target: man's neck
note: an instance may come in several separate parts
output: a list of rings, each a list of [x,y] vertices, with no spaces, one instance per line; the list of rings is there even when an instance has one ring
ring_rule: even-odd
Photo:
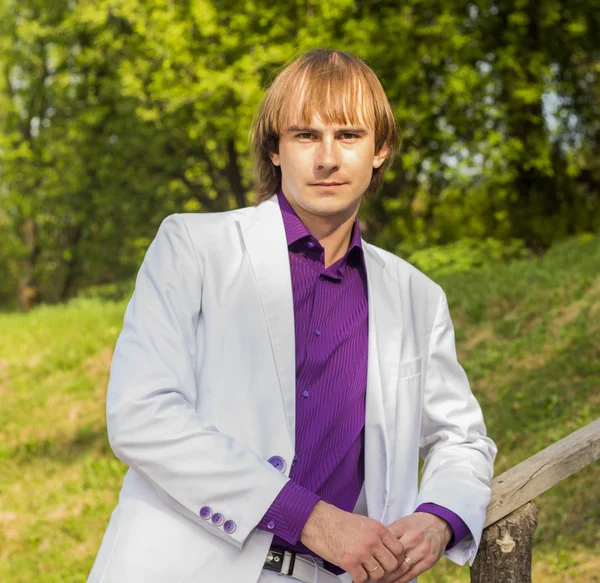
[[[293,208],[308,230],[319,242],[324,249],[324,261],[325,267],[328,267],[346,254],[350,243],[353,225],[358,212],[358,208],[346,217],[326,217],[318,216],[307,213],[302,208]],[[290,202],[293,207],[295,206]]]

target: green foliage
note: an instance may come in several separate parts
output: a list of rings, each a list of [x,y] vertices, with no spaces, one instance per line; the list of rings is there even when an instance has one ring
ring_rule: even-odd
[[[77,297],[84,299],[95,299],[105,301],[120,301],[131,296],[133,292],[135,283],[134,280],[128,280],[107,284],[92,286],[83,289],[78,292]]]
[[[475,269],[488,267],[508,262],[509,260],[527,257],[528,252],[522,240],[513,239],[506,242],[491,238],[481,240],[470,238],[464,238],[450,244],[442,246],[435,245],[410,253],[407,258],[408,262],[414,265],[432,277],[440,276],[459,271],[471,271]],[[395,251],[401,257],[406,256],[401,247]]]
[[[380,77],[394,107],[404,143],[381,193],[366,202],[362,213],[367,239],[392,250],[401,242],[414,248],[490,238],[507,244],[517,238],[537,253],[569,235],[600,230],[600,71],[598,64],[600,29],[600,0],[576,1],[504,0],[492,3],[430,0],[363,2],[269,2],[265,0],[180,2],[157,0],[58,0],[54,2],[0,0],[0,206],[4,212],[7,245],[0,251],[1,303],[18,288],[21,307],[26,289],[48,303],[74,297],[79,289],[132,276],[139,265],[139,242],[151,239],[163,217],[175,211],[222,211],[252,203],[252,168],[247,142],[251,119],[269,81],[291,58],[313,47],[334,47],[362,55]],[[457,245],[470,255],[462,263],[473,262],[471,246]],[[24,225],[34,225],[35,236],[28,238]]]

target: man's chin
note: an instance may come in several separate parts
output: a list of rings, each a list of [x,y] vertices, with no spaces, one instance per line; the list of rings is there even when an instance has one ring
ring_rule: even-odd
[[[322,200],[311,203],[313,204],[309,204],[304,208],[313,215],[325,217],[330,217],[351,212],[347,205],[343,204],[335,200]]]

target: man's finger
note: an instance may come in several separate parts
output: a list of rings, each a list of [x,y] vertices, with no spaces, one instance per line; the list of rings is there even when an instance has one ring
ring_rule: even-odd
[[[385,546],[397,559],[400,563],[403,559],[405,550],[404,545],[401,541],[388,531],[383,533],[381,537],[381,541]]]
[[[397,568],[392,572],[387,574],[382,583],[400,583],[408,572],[414,565],[414,562],[411,560],[406,561],[404,555]],[[410,553],[410,550],[405,549],[406,553]],[[411,581],[410,577],[408,580]]]
[[[397,583],[404,583],[411,580],[423,571],[419,571],[419,567],[424,567],[423,562],[423,558],[425,557],[425,553],[417,547],[410,548],[405,546],[405,552],[401,569],[401,575]]]
[[[365,565],[371,579],[377,580],[381,579],[384,575],[391,573],[397,569],[399,565],[399,560],[387,547],[383,545],[374,551],[373,552],[374,559],[380,564],[380,569],[373,571],[370,570],[368,565]]]
[[[401,566],[391,573],[386,575],[386,576],[381,583],[398,583],[404,575],[409,567],[405,563],[401,563]]]
[[[407,553],[408,561],[406,561],[410,568],[396,581],[392,583],[409,583],[411,580],[420,575],[432,567],[434,564],[427,560],[423,553],[418,552],[417,549],[413,549],[415,558],[414,561],[409,552]]]
[[[366,583],[369,577],[365,569],[361,566],[351,571],[348,571],[352,578],[353,583]]]

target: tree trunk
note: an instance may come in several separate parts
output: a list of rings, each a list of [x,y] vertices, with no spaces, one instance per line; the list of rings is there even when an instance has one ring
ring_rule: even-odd
[[[32,217],[26,217],[22,226],[22,237],[27,253],[22,265],[22,273],[19,279],[18,294],[18,304],[20,309],[25,312],[29,310],[41,300],[41,293],[35,275],[35,269],[40,251],[38,239],[38,230],[36,220]]]
[[[484,530],[479,551],[471,570],[471,583],[531,583],[531,573],[533,540],[538,518],[538,512],[534,503],[529,502],[496,523]]]
[[[77,269],[79,264],[79,245],[83,232],[83,227],[80,222],[68,230],[66,245],[66,249],[70,252],[69,257],[65,262],[65,274],[61,291],[60,290],[59,301],[65,301],[73,294],[74,290],[77,273]]]

